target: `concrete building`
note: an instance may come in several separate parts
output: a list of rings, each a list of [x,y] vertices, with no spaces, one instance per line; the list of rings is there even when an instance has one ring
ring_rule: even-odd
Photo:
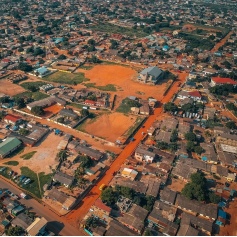
[[[145,83],[154,84],[155,84],[159,81],[158,80],[162,79],[163,73],[163,71],[157,67],[149,67],[140,72],[139,76],[138,77],[138,81]]]
[[[7,156],[13,152],[18,148],[21,146],[22,142],[16,138],[12,137],[8,137],[10,138],[6,138],[1,144],[0,142],[0,158],[3,158]]]

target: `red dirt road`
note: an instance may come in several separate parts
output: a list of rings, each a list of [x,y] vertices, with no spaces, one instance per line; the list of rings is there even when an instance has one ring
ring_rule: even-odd
[[[211,52],[215,52],[218,51],[219,47],[223,46],[232,34],[234,32],[230,31],[224,38],[215,45],[211,51]]]
[[[155,109],[154,114],[150,116],[145,123],[143,128],[140,128],[134,137],[136,140],[127,145],[110,167],[110,168],[106,173],[102,179],[95,185],[89,193],[83,200],[79,206],[73,211],[66,215],[66,218],[70,224],[78,226],[79,223],[87,213],[95,201],[100,195],[101,191],[99,190],[100,184],[104,184],[108,185],[111,180],[112,180],[114,172],[118,171],[128,156],[132,155],[132,154],[142,139],[142,132],[146,132],[148,128],[152,125],[156,118],[162,114],[162,104],[169,102],[178,89],[179,83],[184,81],[187,75],[186,73],[181,73],[179,76],[179,81],[176,81],[171,88],[166,96],[164,96],[158,108]]]

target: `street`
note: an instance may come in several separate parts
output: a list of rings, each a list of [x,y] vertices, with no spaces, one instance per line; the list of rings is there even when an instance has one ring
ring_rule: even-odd
[[[134,141],[129,143],[111,165],[109,169],[104,176],[92,189],[77,207],[72,211],[66,215],[67,220],[74,225],[78,225],[78,224],[83,218],[87,213],[91,206],[100,195],[101,191],[98,188],[103,184],[108,185],[111,180],[112,180],[114,172],[117,172],[126,159],[131,155],[132,155],[135,150],[139,144],[143,137],[142,132],[146,132],[149,127],[153,124],[157,117],[162,115],[162,105],[170,101],[173,96],[179,88],[180,81],[183,83],[187,75],[185,73],[181,73],[179,76],[179,81],[174,82],[174,83],[169,91],[163,98],[158,108],[154,109],[154,114],[149,116],[143,127],[138,130],[134,137]]]
[[[78,229],[70,225],[70,224],[63,220],[64,218],[57,215],[34,199],[32,198],[30,199],[20,199],[19,201],[28,208],[31,212],[35,212],[38,216],[45,217],[48,222],[48,229],[55,233],[57,235],[68,236],[72,236],[85,235],[84,231]],[[0,188],[11,190],[10,191],[18,196],[21,192],[21,190],[20,190],[14,186],[9,182],[7,182],[3,179],[0,176]]]

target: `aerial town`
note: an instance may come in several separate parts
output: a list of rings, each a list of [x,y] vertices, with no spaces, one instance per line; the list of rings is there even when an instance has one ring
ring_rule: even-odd
[[[237,22],[237,0],[131,0],[53,0],[0,0],[0,213],[0,235],[7,236],[199,236],[237,236],[237,231]]]

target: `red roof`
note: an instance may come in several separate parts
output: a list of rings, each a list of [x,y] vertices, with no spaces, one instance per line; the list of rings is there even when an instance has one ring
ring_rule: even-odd
[[[217,84],[228,84],[237,85],[237,82],[230,78],[224,78],[216,77],[212,77],[212,81],[213,81]]]
[[[100,209],[110,213],[111,212],[111,208],[104,204],[101,200],[102,199],[97,199],[94,204],[94,206],[95,206]]]
[[[196,97],[201,98],[201,95],[199,91],[193,91],[189,92],[189,95],[193,97]]]
[[[85,104],[89,104],[94,105],[96,104],[96,102],[92,100],[85,100]]]
[[[21,120],[21,117],[9,114],[7,115],[6,115],[4,119],[7,120],[9,120],[13,122],[17,122],[20,118]]]

